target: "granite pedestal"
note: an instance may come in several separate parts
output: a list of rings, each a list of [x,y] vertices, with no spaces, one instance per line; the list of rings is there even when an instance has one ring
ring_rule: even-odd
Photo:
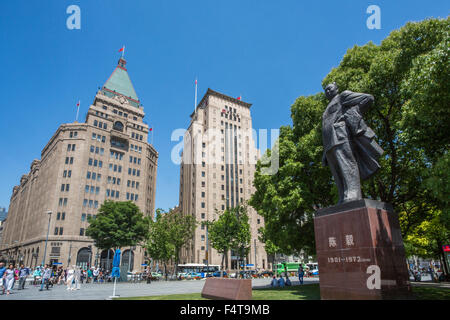
[[[408,298],[411,292],[403,243],[398,218],[391,205],[378,201],[364,199],[346,203],[323,209],[317,211],[314,220],[317,257],[319,268],[321,298],[329,300],[334,299],[396,299]]]

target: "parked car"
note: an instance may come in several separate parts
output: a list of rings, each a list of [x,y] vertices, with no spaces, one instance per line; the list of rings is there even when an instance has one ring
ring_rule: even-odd
[[[201,273],[195,272],[190,272],[186,274],[186,279],[200,279],[202,278]]]

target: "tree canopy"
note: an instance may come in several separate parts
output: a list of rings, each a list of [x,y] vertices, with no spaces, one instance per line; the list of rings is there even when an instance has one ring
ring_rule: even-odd
[[[89,226],[86,231],[86,235],[94,239],[95,245],[100,248],[104,249],[131,246],[141,243],[147,238],[148,232],[149,218],[143,216],[137,205],[130,201],[122,202],[118,202],[106,200],[101,206],[95,218],[88,218]]]
[[[448,227],[449,216],[448,203],[450,198],[447,180],[449,169],[448,151],[450,140],[449,132],[450,106],[449,40],[450,23],[448,19],[430,19],[415,23],[409,23],[392,33],[378,45],[371,43],[349,49],[338,66],[325,77],[322,83],[323,87],[334,81],[338,84],[340,91],[348,90],[373,94],[375,102],[364,117],[367,123],[377,134],[377,141],[385,151],[380,161],[381,168],[377,174],[362,184],[363,196],[391,203],[399,214],[403,236],[406,242],[415,243],[412,239],[420,228],[430,230],[423,223],[437,218]],[[321,165],[322,152],[321,117],[328,103],[322,92],[311,96],[299,97],[291,107],[292,126],[281,127],[278,143],[280,169],[276,175],[261,175],[262,164],[258,163],[254,182],[256,189],[250,203],[265,218],[264,236],[284,253],[289,254],[303,250],[310,254],[315,252],[312,216],[318,208],[330,206],[337,203],[337,191],[328,168]],[[422,232],[423,236],[438,236],[441,240],[449,232]]]

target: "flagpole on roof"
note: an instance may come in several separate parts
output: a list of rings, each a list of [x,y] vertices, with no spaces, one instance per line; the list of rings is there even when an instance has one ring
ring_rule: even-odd
[[[76,118],[75,122],[78,122],[79,109],[80,105],[80,99],[77,104],[77,109]]]
[[[124,56],[125,48],[125,44],[123,47],[122,54],[122,59]]]
[[[197,78],[196,76],[195,83],[195,96],[194,109],[194,113],[195,113],[197,105]]]

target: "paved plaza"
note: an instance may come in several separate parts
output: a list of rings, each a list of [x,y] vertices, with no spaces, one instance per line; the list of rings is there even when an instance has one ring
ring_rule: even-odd
[[[40,286],[36,286],[28,284],[24,290],[18,290],[14,289],[10,295],[0,295],[0,301],[5,300],[104,300],[109,298],[113,292],[113,283],[90,283],[81,285],[81,290],[67,291],[65,285],[56,285],[49,290],[39,291]],[[120,295],[120,297],[127,297],[148,296],[193,293],[201,293],[205,282],[204,280],[184,280],[182,281],[155,281],[150,284],[142,283],[117,283],[116,288],[116,295]],[[271,278],[265,279],[252,279],[252,287],[257,288],[270,287]],[[304,284],[318,283],[319,278],[304,278]],[[298,278],[291,277],[292,285],[299,285]]]

